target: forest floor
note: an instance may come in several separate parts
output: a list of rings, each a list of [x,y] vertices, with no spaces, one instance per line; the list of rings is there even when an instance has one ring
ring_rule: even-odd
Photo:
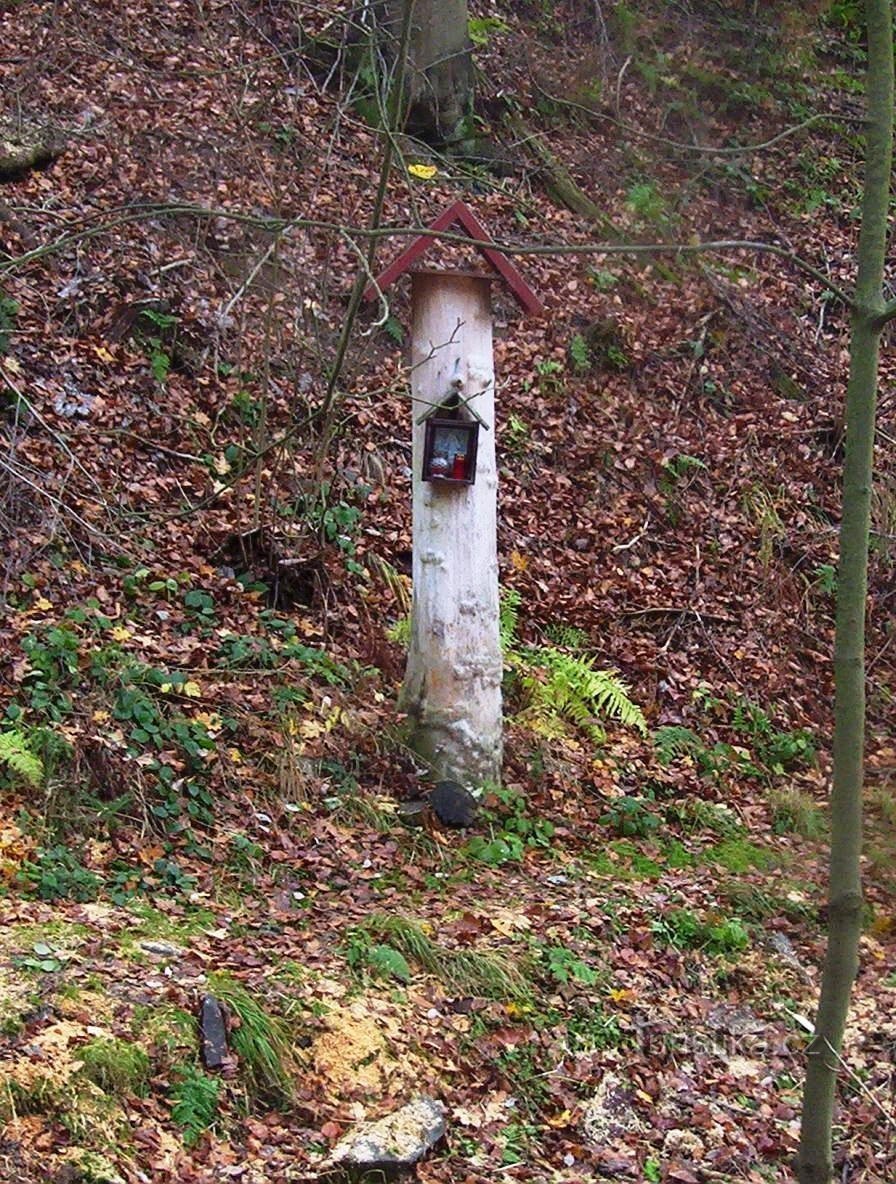
[[[0,1181],[313,1181],[343,1135],[423,1094],[445,1104],[447,1135],[415,1171],[420,1181],[786,1181],[798,1131],[800,1087],[823,950],[836,550],[848,318],[843,302],[787,258],[743,250],[646,260],[605,253],[514,255],[548,312],[527,320],[496,290],[500,552],[507,665],[506,768],[472,833],[404,828],[395,807],[422,790],[396,707],[410,594],[410,421],[404,353],[408,292],[392,290],[388,320],[365,308],[327,398],[359,251],[339,230],[370,223],[381,151],[369,63],[342,38],[335,4],[0,2],[0,73],[8,108],[65,133],[63,156],[0,187],[0,518],[4,532],[0,755]],[[481,135],[502,146],[498,161],[448,159],[402,136],[383,211],[386,226],[420,225],[462,197],[500,241],[522,247],[606,241],[607,229],[552,203],[535,133],[630,242],[760,239],[793,251],[843,290],[852,280],[861,169],[862,43],[854,6],[612,6],[542,2],[474,8]],[[892,1179],[896,1032],[896,730],[896,366],[885,341],[871,554],[865,930],[839,1089],[837,1178],[856,1184]],[[646,720],[643,730],[595,718],[587,670],[616,670]],[[221,1070],[202,1067],[196,1016],[209,993],[227,1005],[230,1051]],[[378,247],[383,264],[405,239]]]

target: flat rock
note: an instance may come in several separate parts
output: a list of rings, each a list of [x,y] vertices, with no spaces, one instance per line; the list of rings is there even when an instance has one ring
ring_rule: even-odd
[[[330,1159],[331,1165],[362,1172],[379,1171],[389,1176],[410,1168],[438,1143],[446,1131],[445,1106],[440,1100],[421,1096],[380,1120],[365,1124],[343,1138],[335,1147]]]
[[[150,939],[138,942],[139,948],[146,953],[152,954],[164,958],[176,958],[182,956],[185,952],[184,948],[169,942],[162,940]]]
[[[597,1144],[629,1134],[642,1134],[646,1130],[635,1108],[635,1091],[633,1086],[615,1074],[608,1072],[604,1076],[593,1096],[583,1107],[581,1123],[582,1132],[589,1141]]]
[[[431,807],[441,823],[447,827],[461,829],[473,826],[476,820],[479,804],[473,794],[459,783],[451,780],[441,780],[436,783],[430,794]]]

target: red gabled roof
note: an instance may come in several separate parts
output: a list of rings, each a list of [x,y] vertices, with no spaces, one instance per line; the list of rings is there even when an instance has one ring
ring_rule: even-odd
[[[457,224],[466,232],[493,269],[507,285],[523,310],[534,315],[544,312],[544,306],[516,267],[502,251],[492,245],[488,235],[482,225],[464,202],[458,200],[436,217],[427,228],[432,231],[446,231]],[[398,257],[376,277],[376,281],[365,288],[364,297],[368,300],[375,299],[378,291],[384,291],[415,262],[422,257],[437,240],[433,235],[423,235],[412,241]]]

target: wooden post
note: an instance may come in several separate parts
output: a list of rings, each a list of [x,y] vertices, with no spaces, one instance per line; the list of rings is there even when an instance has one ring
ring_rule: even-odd
[[[490,276],[466,272],[416,271],[412,273],[411,383],[413,403],[413,597],[411,639],[400,702],[410,721],[410,741],[436,776],[471,786],[500,781],[502,757],[502,657],[500,649],[496,514],[497,488]],[[479,421],[474,483],[465,470],[463,481],[423,480],[426,417],[454,396],[456,413]],[[527,314],[540,315],[544,306],[514,264],[492,241],[471,210],[458,200],[429,223],[429,231],[448,231],[458,226]],[[386,291],[433,247],[435,238],[425,234],[412,241],[370,284],[364,294],[367,300],[382,300]]]
[[[413,519],[413,601],[411,635],[401,706],[410,719],[412,744],[438,777],[449,777],[469,786],[500,781],[502,754],[502,659],[500,645],[496,521],[497,486],[490,277],[447,272],[415,272],[412,277]],[[424,415],[454,392],[484,424],[479,436],[474,484],[454,487],[423,481]]]

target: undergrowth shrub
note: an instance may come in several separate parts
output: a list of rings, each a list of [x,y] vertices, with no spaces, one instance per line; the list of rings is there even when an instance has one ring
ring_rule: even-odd
[[[535,732],[549,739],[557,739],[577,730],[596,743],[603,743],[606,737],[602,720],[609,720],[647,735],[647,726],[642,710],[631,698],[629,689],[615,670],[597,669],[594,657],[567,652],[587,643],[587,634],[573,625],[550,625],[545,631],[557,645],[520,646],[516,637],[521,596],[517,590],[509,589],[501,597],[499,615],[499,636],[505,664],[505,681],[509,699],[519,701],[518,720]],[[389,628],[387,634],[392,641],[406,645],[410,638],[410,618],[404,617]]]
[[[516,790],[508,787],[496,787],[489,795],[489,807],[482,811],[481,818],[489,823],[489,835],[474,835],[466,844],[464,850],[472,858],[492,866],[521,860],[529,849],[550,848],[556,829],[550,820],[536,817],[529,814],[525,797]]]

